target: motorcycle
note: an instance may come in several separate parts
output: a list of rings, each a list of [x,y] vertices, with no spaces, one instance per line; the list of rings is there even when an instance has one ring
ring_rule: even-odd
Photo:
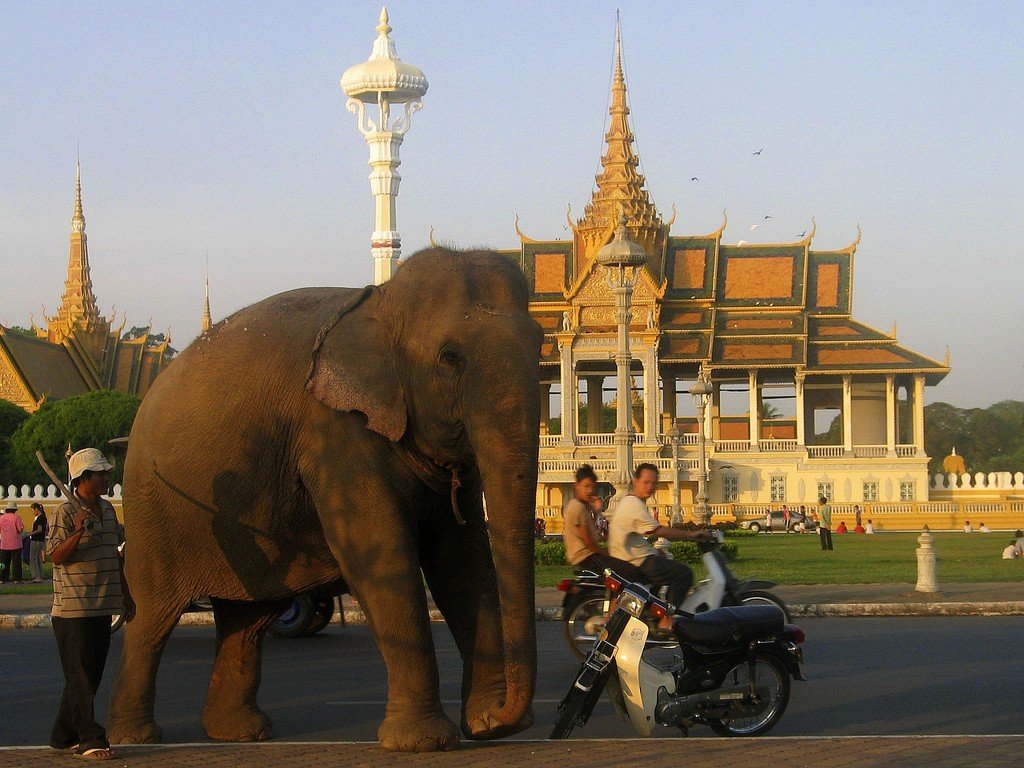
[[[791,679],[805,680],[801,673],[803,630],[787,623],[780,608],[768,605],[725,607],[696,614],[679,612],[671,628],[682,652],[667,669],[650,662],[646,615],[656,619],[677,614],[676,608],[651,594],[644,585],[626,582],[608,570],[605,579],[609,592],[619,595],[617,605],[558,708],[552,739],[567,739],[575,728],[586,723],[603,691],[607,689],[615,709],[642,736],[649,736],[655,724],[678,727],[686,736],[693,725],[705,725],[721,736],[759,736],[769,731],[783,716],[790,697]]]
[[[694,614],[725,606],[752,605],[771,605],[781,609],[788,623],[790,617],[784,602],[769,590],[777,584],[762,580],[739,580],[729,567],[727,560],[720,550],[724,537],[721,531],[713,531],[713,541],[698,543],[707,578],[701,581],[679,607],[681,611]],[[578,658],[584,659],[604,624],[611,604],[603,575],[584,569],[575,578],[562,580],[556,587],[566,593],[563,599],[562,614],[566,639],[571,652]],[[663,645],[675,645],[675,641],[653,641]]]

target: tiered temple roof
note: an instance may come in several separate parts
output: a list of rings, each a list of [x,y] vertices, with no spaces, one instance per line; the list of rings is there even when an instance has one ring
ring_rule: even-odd
[[[122,339],[125,321],[118,327],[99,313],[91,279],[79,165],[76,174],[76,190],[69,249],[68,269],[60,307],[54,316],[45,318],[46,328],[33,327],[35,338],[0,327],[0,397],[33,411],[46,399],[54,400],[99,389],[110,389],[144,395],[155,377],[169,362],[172,354],[169,334],[157,341],[152,340],[151,327],[134,339]]]
[[[789,368],[805,374],[920,373],[933,385],[949,373],[949,366],[899,345],[895,337],[852,319],[853,260],[861,233],[844,249],[812,250],[817,225],[799,241],[771,244],[725,244],[722,239],[728,220],[716,231],[701,235],[672,235],[651,200],[641,173],[629,119],[620,35],[617,28],[614,74],[611,89],[610,123],[595,192],[578,223],[572,221],[573,241],[531,239],[518,230],[521,249],[506,254],[519,262],[531,286],[531,311],[546,333],[541,362],[548,365],[560,364],[557,335],[569,330],[581,334],[611,333],[611,316],[594,308],[613,303],[593,262],[597,252],[611,237],[620,210],[626,215],[628,229],[649,255],[633,298],[633,330],[659,330],[659,365],[710,365],[711,369]]]

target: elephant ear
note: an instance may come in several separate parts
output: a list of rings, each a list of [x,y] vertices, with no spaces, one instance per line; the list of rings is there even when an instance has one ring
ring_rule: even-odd
[[[312,364],[306,386],[309,392],[328,407],[340,411],[357,411],[366,415],[368,428],[394,441],[399,441],[406,431],[407,419],[404,391],[398,378],[393,351],[380,321],[374,315],[381,293],[376,287],[368,287],[353,295],[321,329],[314,346]]]

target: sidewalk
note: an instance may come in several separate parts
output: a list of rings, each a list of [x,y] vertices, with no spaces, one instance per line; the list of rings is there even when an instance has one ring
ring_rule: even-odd
[[[1024,615],[1024,582],[994,583],[942,584],[939,593],[916,593],[913,584],[802,585],[776,587],[772,590],[785,601],[792,617],[920,616],[935,615]],[[51,596],[47,594],[20,594],[0,593],[0,629],[48,627]],[[536,591],[537,619],[543,621],[559,620],[563,594],[554,588],[540,588]],[[350,623],[365,623],[365,617],[355,600],[347,595],[343,599],[346,621]],[[190,613],[183,616],[182,625],[212,625],[212,615],[208,613]],[[441,620],[439,613],[431,606],[433,618]]]
[[[624,765],[642,765],[652,768],[722,768],[762,768],[766,765],[811,766],[818,768],[862,768],[870,766],[926,766],[930,768],[1019,765],[1021,736],[937,736],[813,738],[802,737],[743,739],[659,739],[535,741],[505,741],[467,743],[451,753],[395,754],[382,751],[376,743],[270,742],[255,744],[194,744],[117,747],[118,757],[111,765],[144,768],[151,766],[175,766],[179,768],[252,768],[332,767],[356,768],[400,764],[411,766],[457,768],[476,766],[495,768],[530,766],[557,768],[617,768]],[[0,748],[0,762],[21,768],[49,768],[86,762],[47,748]]]

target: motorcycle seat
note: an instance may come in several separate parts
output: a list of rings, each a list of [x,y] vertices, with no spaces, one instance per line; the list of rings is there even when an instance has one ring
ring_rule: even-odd
[[[743,645],[755,639],[762,639],[781,632],[784,628],[785,616],[779,608],[765,604],[765,606],[753,606],[724,607],[691,616],[680,616],[673,624],[673,632],[680,642],[712,649],[718,649]]]

